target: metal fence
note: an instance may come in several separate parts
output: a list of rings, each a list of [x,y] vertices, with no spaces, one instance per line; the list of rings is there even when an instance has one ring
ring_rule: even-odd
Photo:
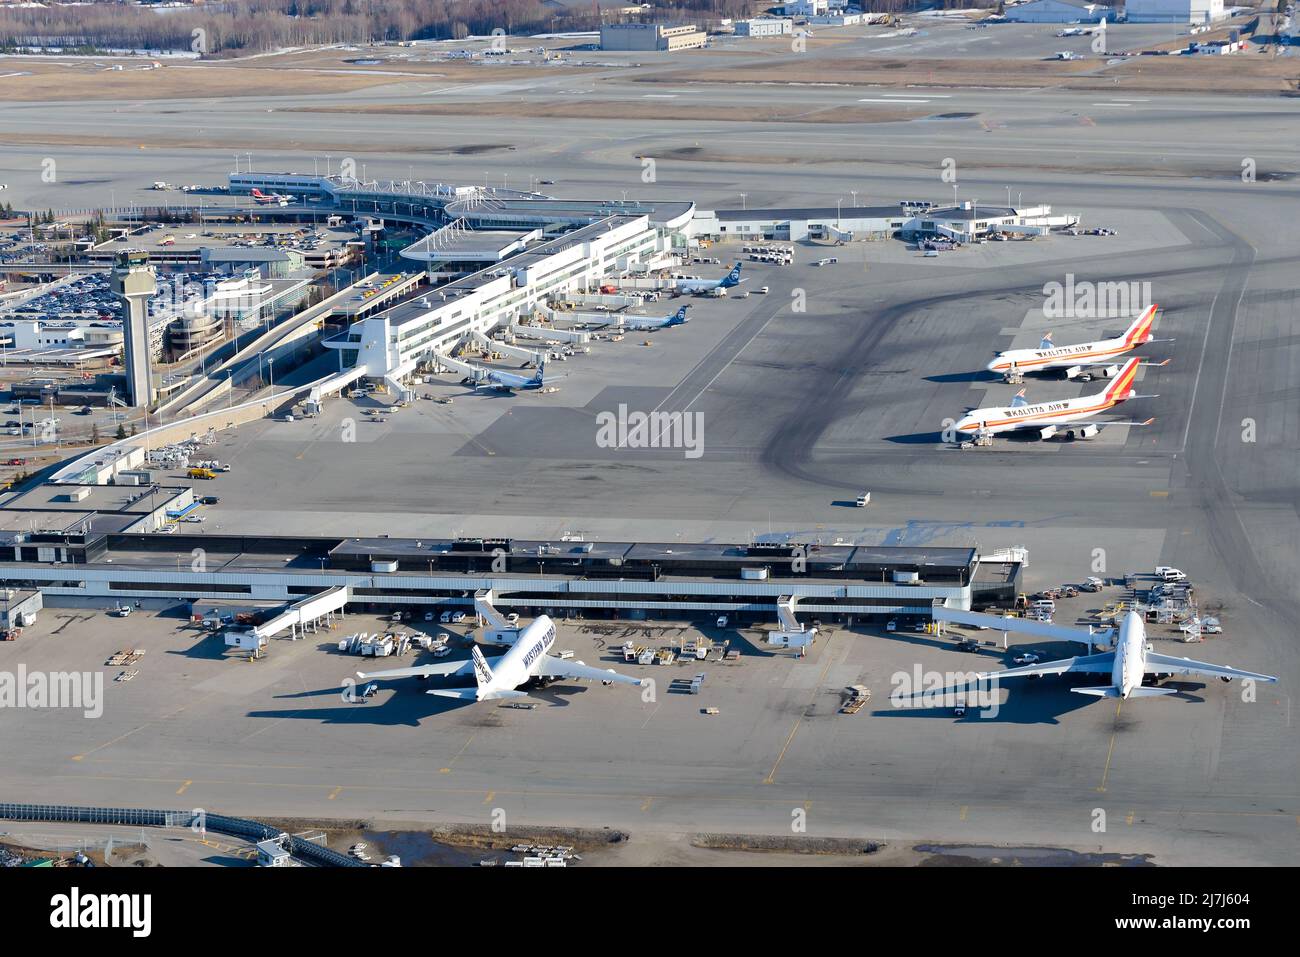
[[[255,843],[270,839],[281,839],[292,856],[323,866],[346,867],[364,867],[369,865],[316,843],[293,836],[258,821],[206,813],[200,810],[183,811],[136,808],[114,808],[59,805],[0,803],[0,820],[92,823],[137,826],[202,829],[247,839]]]

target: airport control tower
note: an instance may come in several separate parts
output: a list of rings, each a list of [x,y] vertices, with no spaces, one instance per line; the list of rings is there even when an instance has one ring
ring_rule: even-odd
[[[117,255],[111,278],[113,291],[121,298],[125,306],[123,326],[124,338],[124,367],[130,404],[137,407],[149,405],[154,397],[150,365],[151,355],[148,322],[148,302],[156,294],[157,288],[154,268],[149,263],[148,254],[140,251],[125,251]]]

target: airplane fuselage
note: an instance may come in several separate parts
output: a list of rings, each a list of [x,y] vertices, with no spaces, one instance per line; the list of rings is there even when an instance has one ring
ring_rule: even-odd
[[[485,692],[510,691],[520,687],[534,677],[538,666],[556,641],[556,628],[553,621],[547,616],[540,616],[524,629],[510,648],[496,663],[490,684],[479,686],[480,700]]]
[[[1136,347],[1121,338],[1117,338],[1046,349],[1022,349],[999,353],[986,368],[993,372],[1032,371],[1070,367],[1084,361],[1095,363],[1120,356]]]
[[[965,434],[976,434],[982,432],[996,434],[1034,427],[1039,428],[1085,420],[1116,405],[1118,401],[1103,394],[1050,402],[1008,407],[989,407],[977,409],[963,417],[955,426],[957,432]]]
[[[1130,611],[1123,621],[1116,641],[1114,661],[1112,669],[1112,683],[1119,693],[1120,698],[1128,699],[1134,689],[1141,686],[1146,666],[1146,652],[1145,627],[1141,617],[1135,612]]]

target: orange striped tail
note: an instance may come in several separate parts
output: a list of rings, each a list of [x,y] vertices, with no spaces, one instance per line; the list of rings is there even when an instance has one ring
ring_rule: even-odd
[[[1124,341],[1130,348],[1145,343],[1150,336],[1150,332],[1159,306],[1152,304],[1131,324],[1124,336]]]
[[[1139,362],[1138,358],[1131,358],[1123,366],[1105,393],[1106,400],[1112,404],[1124,401],[1132,389]]]

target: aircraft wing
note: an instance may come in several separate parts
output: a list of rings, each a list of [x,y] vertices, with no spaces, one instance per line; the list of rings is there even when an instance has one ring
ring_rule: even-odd
[[[1272,683],[1278,680],[1275,676],[1254,673],[1229,667],[1196,661],[1191,659],[1148,653],[1146,657],[1146,674],[1190,674],[1232,678],[1252,679],[1264,682]]]
[[[613,671],[592,667],[576,661],[568,661],[549,655],[544,655],[536,672],[539,676],[609,681],[641,686],[641,679],[632,678]]]
[[[1114,660],[1114,652],[1104,652],[1099,654],[1075,657],[1049,662],[1013,668],[998,672],[983,673],[978,676],[982,679],[995,678],[1024,677],[1038,675],[1050,675],[1071,672],[1108,673],[1112,671]]]
[[[934,619],[962,624],[978,625],[999,631],[1013,631],[1045,638],[1061,639],[1081,643],[1109,643],[1112,633],[1109,628],[1091,634],[1083,628],[1055,625],[1029,619],[1004,617],[937,607],[932,612]]]
[[[468,659],[449,662],[438,662],[425,665],[372,672],[357,672],[357,676],[362,679],[381,679],[407,677],[452,676],[465,676],[473,674],[473,661]],[[501,658],[486,658],[490,667],[495,665]]]
[[[1099,427],[1116,425],[1139,426],[1148,426],[1154,423],[1155,417],[1144,420],[1138,420],[1116,419],[1102,420],[1080,421],[1072,420],[1068,422],[1061,423],[1061,427],[1068,427],[1094,425]]]

